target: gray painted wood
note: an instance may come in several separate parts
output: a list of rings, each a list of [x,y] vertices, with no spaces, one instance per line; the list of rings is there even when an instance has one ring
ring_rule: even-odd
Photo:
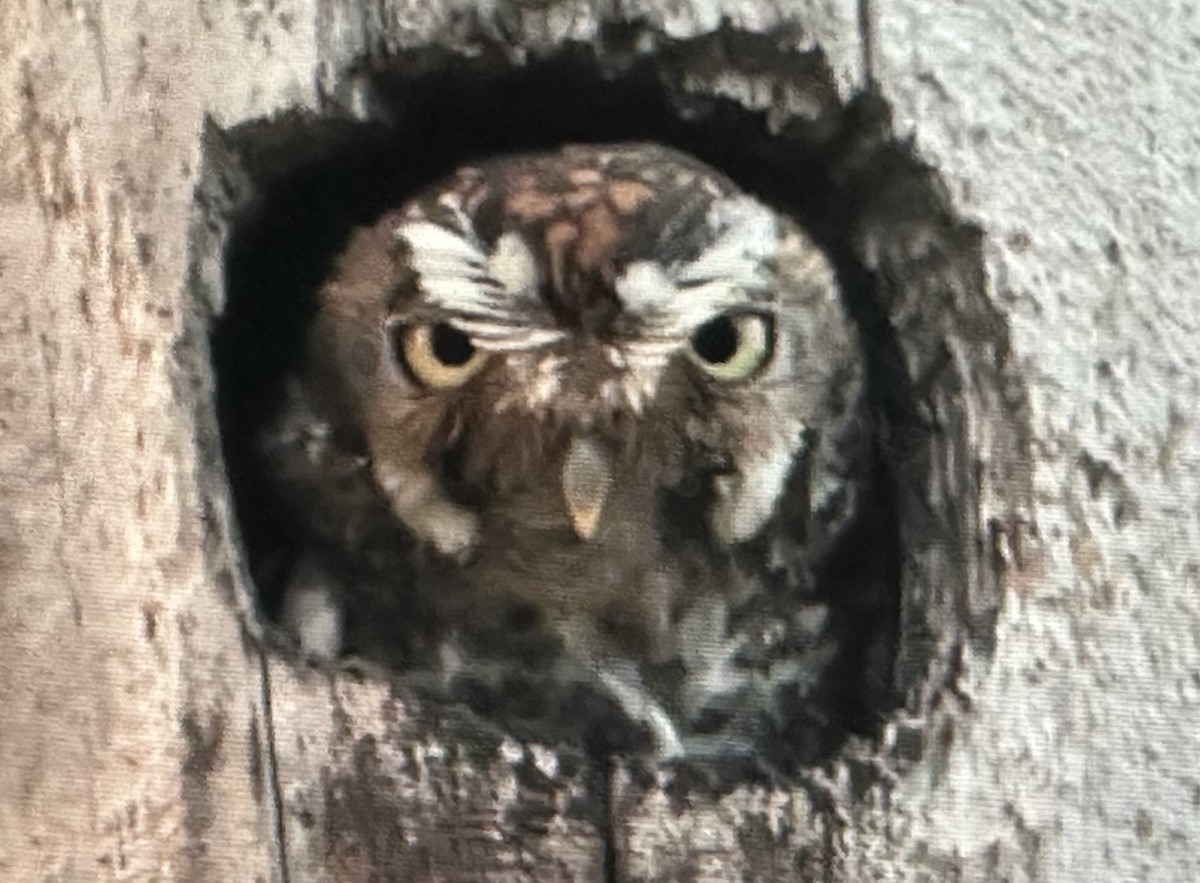
[[[905,778],[890,804],[895,843],[859,868],[911,866],[906,877],[1056,881],[1196,879],[1200,865],[1196,731],[1199,723],[1200,438],[1195,418],[1200,402],[1196,281],[1200,255],[1193,236],[1200,214],[1194,119],[1200,104],[1200,16],[1190,3],[1160,2],[1135,8],[1118,3],[1002,3],[981,7],[889,0],[875,5],[877,71],[901,133],[913,132],[919,151],[942,170],[959,211],[985,225],[990,290],[1011,324],[1013,349],[1030,394],[1038,545],[1035,564],[1007,599],[992,665],[969,664],[964,682],[974,711],[961,721],[945,768]]]

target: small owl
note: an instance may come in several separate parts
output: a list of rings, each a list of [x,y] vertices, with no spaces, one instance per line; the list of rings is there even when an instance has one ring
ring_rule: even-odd
[[[283,622],[310,654],[364,656],[528,726],[534,737],[574,726],[595,733],[600,715],[619,720],[661,757],[753,748],[763,734],[794,732],[796,718],[831,653],[822,638],[821,560],[855,513],[863,473],[862,359],[828,260],[797,225],[695,158],[654,144],[619,144],[510,156],[466,166],[353,234],[321,290],[303,365],[264,440],[268,469],[294,515],[299,546],[284,604]]]

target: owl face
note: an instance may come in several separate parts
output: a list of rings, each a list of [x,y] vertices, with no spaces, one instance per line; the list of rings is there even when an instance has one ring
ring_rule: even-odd
[[[463,555],[475,545],[486,522],[504,517],[512,528],[564,532],[583,542],[631,528],[653,531],[654,496],[666,487],[700,487],[712,540],[723,547],[751,537],[769,517],[807,430],[822,417],[832,372],[845,369],[816,354],[852,350],[829,265],[800,229],[709,167],[664,146],[576,146],[465,167],[355,236],[323,291],[311,349],[337,403],[362,428],[375,476],[400,520],[443,552]]]

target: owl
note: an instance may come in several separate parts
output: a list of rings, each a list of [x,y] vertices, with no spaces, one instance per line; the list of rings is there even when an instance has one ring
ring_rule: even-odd
[[[863,360],[829,260],[797,224],[707,165],[665,145],[631,143],[569,146],[469,164],[353,233],[320,291],[302,363],[263,439],[266,467],[294,521],[297,551],[287,581],[281,621],[307,654],[369,658],[429,689],[469,701],[538,739],[564,731],[647,748],[660,758],[756,750],[763,739],[793,732],[833,653],[821,630],[828,614],[820,565],[855,516],[864,476]]]

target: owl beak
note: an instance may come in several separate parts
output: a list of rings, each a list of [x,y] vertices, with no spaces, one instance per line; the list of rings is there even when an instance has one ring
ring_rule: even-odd
[[[581,539],[590,540],[596,532],[612,479],[612,464],[608,453],[594,438],[584,435],[572,438],[563,462],[562,473],[563,494],[568,514],[575,532]]]

